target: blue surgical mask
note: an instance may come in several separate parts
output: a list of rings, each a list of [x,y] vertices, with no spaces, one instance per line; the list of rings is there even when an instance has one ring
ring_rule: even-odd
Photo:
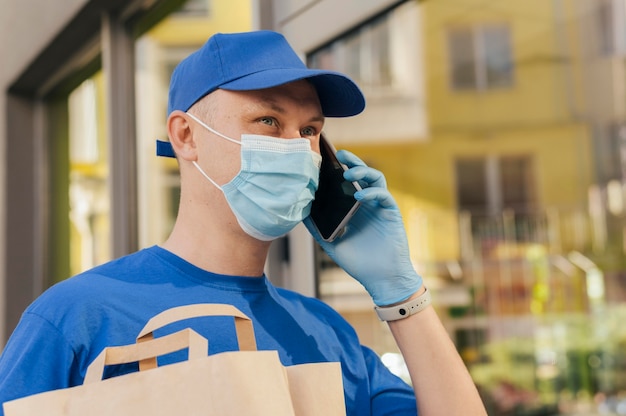
[[[259,135],[243,134],[240,141],[228,137],[216,131],[191,114],[187,113],[195,121],[214,134],[241,146],[241,169],[232,180],[221,186],[208,176],[194,160],[193,164],[203,176],[224,193],[226,199],[240,226],[248,235],[263,241],[270,241],[285,235],[309,215],[313,199],[318,186],[321,156],[312,150],[310,140],[301,138],[285,139]]]

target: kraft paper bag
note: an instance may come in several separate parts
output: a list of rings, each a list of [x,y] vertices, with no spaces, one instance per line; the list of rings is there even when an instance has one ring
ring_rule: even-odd
[[[219,415],[324,416],[345,415],[345,408],[340,363],[317,363],[283,367],[276,351],[257,351],[252,324],[248,317],[231,305],[196,304],[170,309],[152,318],[138,336],[136,344],[105,348],[88,368],[83,385],[34,395],[3,403],[5,416],[47,415],[54,416],[115,416],[160,415]],[[233,316],[240,350],[207,356],[208,341],[193,330],[187,329],[159,338],[153,338],[153,331],[172,322],[199,316]],[[141,371],[105,380],[101,379],[105,366],[138,361]],[[157,367],[155,357],[188,347],[188,361]]]

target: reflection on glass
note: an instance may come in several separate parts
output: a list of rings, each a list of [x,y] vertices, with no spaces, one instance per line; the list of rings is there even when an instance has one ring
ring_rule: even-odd
[[[308,63],[326,68],[349,71],[358,81],[384,67],[393,86],[401,74],[412,73],[414,85],[425,85],[422,90],[364,88],[369,110],[346,130],[329,123],[335,134],[328,134],[337,148],[349,148],[385,174],[406,222],[413,263],[433,293],[434,302],[484,397],[491,415],[626,415],[626,220],[623,207],[626,190],[626,1],[622,0],[572,1],[515,0],[503,1],[462,0],[448,1],[407,2],[310,54]],[[320,252],[319,259],[320,294],[356,326],[364,342],[386,357],[389,368],[396,368],[395,351],[387,339],[387,328],[376,320],[366,295]],[[387,50],[373,63],[358,57],[359,69],[345,66],[347,44]],[[399,16],[415,21],[417,26],[390,24],[378,44],[368,35]],[[393,53],[407,44],[410,38],[418,59],[400,59]],[[394,119],[383,109],[391,107],[404,118]],[[408,98],[419,97],[419,107]]]
[[[361,87],[366,89],[371,87],[392,85],[392,75],[390,71],[389,38],[389,31],[390,23],[387,15],[383,15],[330,45],[309,56],[309,66],[325,69],[332,69],[349,75]]]
[[[70,215],[70,273],[75,274],[102,263],[110,259],[110,202],[109,185],[107,181],[107,156],[104,129],[103,80],[100,73],[84,82],[70,94],[68,102],[69,110],[69,132],[70,174],[69,183]]]

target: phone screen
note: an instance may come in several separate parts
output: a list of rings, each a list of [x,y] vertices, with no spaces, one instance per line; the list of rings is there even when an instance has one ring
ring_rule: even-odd
[[[317,229],[325,241],[332,241],[342,233],[348,221],[358,208],[359,202],[354,199],[354,193],[361,189],[358,183],[348,181],[343,178],[343,173],[347,168],[336,159],[335,150],[322,134],[320,140],[320,150],[322,159],[318,189],[312,204],[311,218]]]

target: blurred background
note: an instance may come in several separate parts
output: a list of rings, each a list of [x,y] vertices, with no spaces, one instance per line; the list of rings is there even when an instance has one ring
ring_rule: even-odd
[[[626,0],[615,0],[205,0],[88,1],[0,0],[0,110],[1,194],[0,346],[5,343],[25,307],[47,287],[76,273],[129,252],[164,241],[176,216],[179,188],[176,161],[155,157],[155,139],[164,139],[169,77],[176,64],[214,33],[269,29],[282,32],[309,66],[345,72],[361,86],[369,103],[364,113],[354,118],[327,120],[326,132],[335,147],[349,149],[385,174],[405,220],[414,265],[433,294],[433,302],[481,392],[491,415],[626,415],[626,145]],[[273,244],[266,273],[277,284],[325,300],[355,325],[363,343],[377,351],[391,370],[408,380],[408,374],[386,325],[376,319],[369,295],[317,248],[302,226]]]

